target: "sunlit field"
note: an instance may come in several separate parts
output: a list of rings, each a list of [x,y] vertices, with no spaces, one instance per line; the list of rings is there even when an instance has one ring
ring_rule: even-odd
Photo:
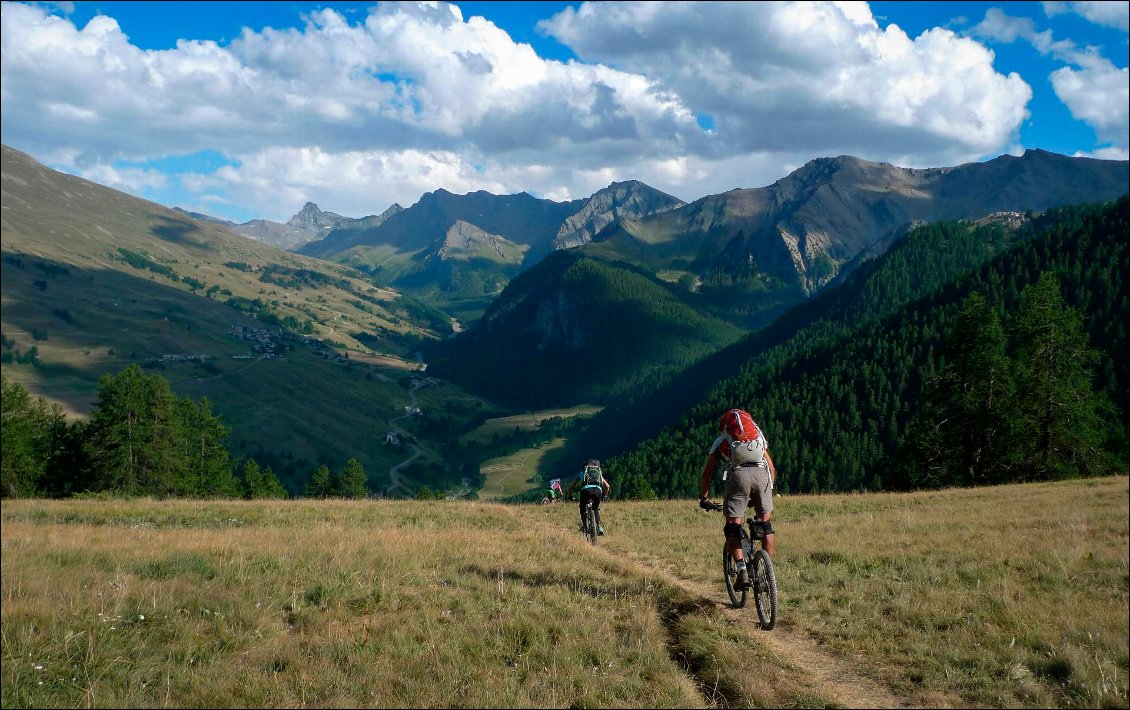
[[[577,533],[577,504],[516,506],[448,501],[332,501],[204,502],[140,500],[4,501],[2,505],[2,702],[5,707],[838,707],[847,705],[836,684],[816,677],[821,660],[842,662],[855,675],[907,706],[1056,707],[1127,707],[1128,478],[924,493],[779,497],[777,567],[782,606],[778,629],[759,631],[753,609],[730,610],[720,578],[721,516],[700,511],[694,501],[606,502],[604,535],[594,549]],[[791,654],[789,640],[818,649],[807,657]]]

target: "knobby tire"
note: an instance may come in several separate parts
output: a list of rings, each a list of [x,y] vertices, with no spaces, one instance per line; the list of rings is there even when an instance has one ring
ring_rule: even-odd
[[[597,544],[598,530],[596,519],[596,512],[590,503],[586,508],[586,535],[590,543],[595,546]]]
[[[774,567],[768,553],[759,548],[753,555],[751,577],[754,582],[754,597],[755,605],[762,629],[767,630],[773,629],[777,621],[778,601],[778,591]]]

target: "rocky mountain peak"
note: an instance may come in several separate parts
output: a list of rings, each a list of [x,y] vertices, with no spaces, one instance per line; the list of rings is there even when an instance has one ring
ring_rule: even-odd
[[[613,221],[619,219],[638,219],[675,209],[684,205],[682,201],[636,180],[613,182],[607,187],[593,194],[585,203],[581,210],[567,218],[561,225],[554,241],[554,249],[572,248],[592,241],[593,237]]]
[[[345,218],[332,212],[323,212],[314,202],[306,202],[302,209],[287,222],[289,227],[300,230],[313,228],[318,229],[334,226]]]

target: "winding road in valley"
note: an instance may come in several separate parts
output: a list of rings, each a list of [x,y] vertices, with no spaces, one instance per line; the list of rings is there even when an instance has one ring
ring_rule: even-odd
[[[410,442],[409,446],[412,451],[411,455],[405,460],[389,468],[390,484],[386,492],[390,494],[396,490],[402,491],[406,495],[411,496],[416,493],[409,489],[399,472],[417,458],[422,455],[422,451],[417,444]],[[410,403],[409,409],[403,414],[388,421],[393,432],[397,434],[403,442],[407,442],[409,435],[404,429],[397,427],[395,423],[413,415],[410,412],[418,406],[416,391],[424,383],[415,383],[409,390]]]

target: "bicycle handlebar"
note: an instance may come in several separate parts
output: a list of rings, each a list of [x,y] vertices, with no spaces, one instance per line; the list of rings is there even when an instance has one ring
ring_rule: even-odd
[[[723,511],[723,505],[719,503],[715,503],[706,499],[699,500],[700,507],[705,510],[718,511]]]

